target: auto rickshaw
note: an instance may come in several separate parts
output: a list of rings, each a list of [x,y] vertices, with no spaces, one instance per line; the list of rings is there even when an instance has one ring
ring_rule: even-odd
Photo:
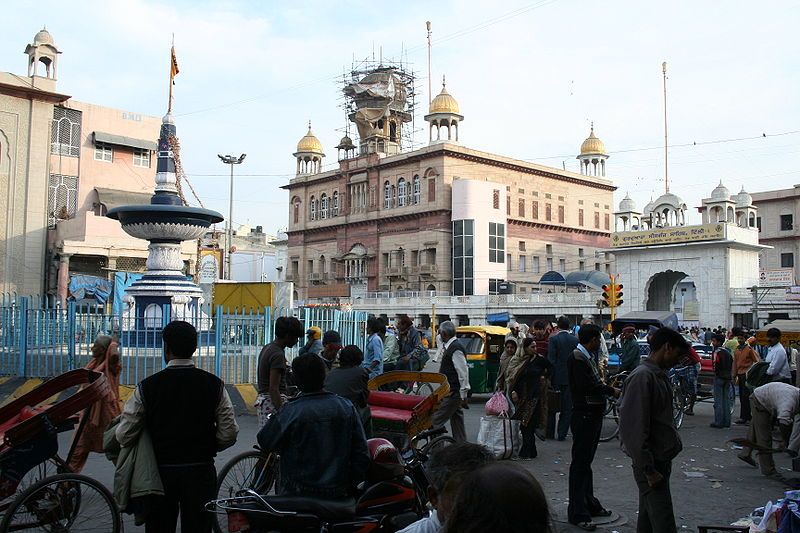
[[[500,358],[504,350],[504,338],[511,332],[508,328],[496,326],[463,326],[457,328],[456,336],[465,349],[467,362],[469,370],[470,393],[489,393],[494,391],[499,370]]]

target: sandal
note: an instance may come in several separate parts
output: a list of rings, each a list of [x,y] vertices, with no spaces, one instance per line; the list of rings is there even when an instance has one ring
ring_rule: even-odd
[[[582,522],[575,523],[571,524],[574,525],[579,528],[586,531],[594,531],[597,529],[597,525],[594,523],[590,521],[584,521]]]
[[[612,515],[612,511],[608,510],[604,508],[601,508],[601,510],[592,514],[592,517],[609,517]]]

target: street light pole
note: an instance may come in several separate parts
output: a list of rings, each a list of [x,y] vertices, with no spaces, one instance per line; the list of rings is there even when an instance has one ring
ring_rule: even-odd
[[[230,165],[230,184],[229,207],[228,217],[226,221],[226,266],[223,279],[230,280],[231,278],[232,263],[231,259],[233,223],[233,208],[234,186],[234,165],[241,164],[247,155],[243,153],[238,157],[230,155],[217,155],[224,164]]]

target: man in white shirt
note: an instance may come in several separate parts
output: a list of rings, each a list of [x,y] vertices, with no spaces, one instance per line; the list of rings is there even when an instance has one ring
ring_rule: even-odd
[[[427,496],[434,508],[430,515],[410,525],[397,533],[438,533],[442,530],[442,526],[449,515],[456,496],[462,484],[463,479],[472,472],[493,461],[495,457],[483,446],[470,443],[458,443],[449,446],[436,449],[431,455],[425,466],[426,475],[429,481]]]
[[[433,417],[433,427],[442,427],[449,419],[451,427],[451,434],[457,442],[467,442],[464,420],[463,408],[468,408],[467,398],[470,387],[468,370],[464,348],[456,338],[456,328],[453,322],[445,321],[439,327],[439,334],[442,341],[443,351],[441,359],[439,372],[446,376],[450,389],[449,395],[443,399]]]
[[[772,434],[773,420],[777,419],[784,445],[791,443],[796,447],[798,430],[800,425],[794,424],[794,432],[791,427],[800,413],[800,390],[792,385],[781,382],[771,382],[754,389],[751,398],[752,418],[747,440],[761,447],[771,449],[773,443]],[[776,475],[775,463],[771,452],[761,451],[757,453],[760,470],[766,476]],[[752,458],[753,448],[745,447],[738,457],[752,466],[757,466]]]
[[[786,350],[780,342],[781,334],[780,330],[776,328],[770,328],[767,332],[768,343],[769,345],[765,361],[770,363],[767,373],[773,380],[787,383],[791,383],[791,371]]]

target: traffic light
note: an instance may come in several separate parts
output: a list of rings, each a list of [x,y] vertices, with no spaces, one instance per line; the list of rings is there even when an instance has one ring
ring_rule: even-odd
[[[606,307],[614,307],[614,284],[602,285],[602,300]]]
[[[623,304],[623,291],[622,293],[623,285],[621,284],[614,284],[614,296],[615,306],[618,307]]]

